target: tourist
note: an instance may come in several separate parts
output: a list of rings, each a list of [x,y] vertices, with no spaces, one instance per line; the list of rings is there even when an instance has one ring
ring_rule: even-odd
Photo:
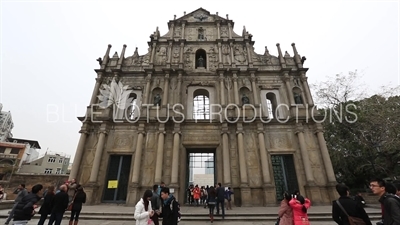
[[[75,196],[74,196],[71,205],[72,203],[71,215],[69,223],[69,225],[77,225],[79,220],[79,216],[82,209],[82,204],[85,203],[86,203],[86,194],[83,189],[82,185],[77,185],[76,190]]]
[[[161,212],[158,212],[159,216],[163,218],[163,220],[162,224],[165,225],[177,225],[178,223],[178,217],[179,207],[178,203],[175,198],[170,192],[169,188],[165,187],[161,189],[161,197],[163,201],[162,204],[162,208]]]
[[[151,199],[151,205],[154,212],[155,212],[153,216],[151,217],[152,221],[153,219],[154,225],[159,225],[159,221],[158,216],[156,213],[159,212],[161,205],[161,198],[158,194],[157,192],[158,188],[158,185],[154,185],[153,187],[153,191]]]
[[[38,213],[41,215],[39,220],[38,225],[43,225],[49,214],[51,214],[52,206],[53,199],[55,195],[55,191],[54,193],[55,187],[53,186],[49,186],[47,189],[47,191],[42,204]]]
[[[386,182],[380,178],[376,178],[371,180],[370,185],[371,191],[376,195],[380,197],[378,201],[382,204],[383,224],[386,225],[395,225],[400,224],[400,199],[397,198],[394,194],[388,193],[385,186],[386,186]],[[396,193],[396,190],[393,191]]]
[[[348,216],[362,219],[366,225],[372,225],[372,224],[368,216],[363,207],[363,204],[357,201],[355,201],[349,197],[350,192],[348,187],[342,184],[336,184],[336,190],[340,196],[339,199],[332,202],[332,217],[335,222],[339,225],[348,225],[350,224]],[[338,201],[340,204],[339,206]]]
[[[309,222],[307,212],[311,204],[310,200],[300,195],[294,195],[292,199],[289,202],[289,204],[293,211],[293,219],[294,225],[309,225]]]
[[[151,199],[153,195],[152,191],[150,190],[146,190],[143,195],[143,196],[138,202],[135,207],[135,210],[134,217],[136,221],[136,225],[146,225],[150,224],[150,219],[154,214],[151,203]]]
[[[278,213],[279,221],[279,225],[293,225],[293,216],[292,209],[289,204],[289,202],[291,199],[291,195],[286,192],[284,194],[284,198],[281,202],[280,207]]]
[[[211,223],[213,223],[214,216],[214,212],[216,201],[216,191],[212,185],[209,189],[208,193],[208,197],[207,201],[209,209],[209,215]]]
[[[222,219],[226,218],[225,217],[225,206],[224,208],[225,192],[224,187],[222,187],[221,183],[218,183],[218,185],[216,189],[216,197],[217,197],[216,201],[217,215],[219,214],[219,206],[221,207],[222,211]]]
[[[60,192],[59,192],[54,196],[52,204],[52,208],[50,217],[48,225],[53,225],[51,224],[55,223],[55,225],[60,225],[64,214],[69,204],[69,198],[67,192],[67,186],[65,185],[61,185],[60,188]]]
[[[13,207],[10,212],[8,218],[6,220],[5,225],[10,224],[8,223],[12,220],[14,213],[15,209],[18,203],[19,202],[23,199],[22,198],[29,194],[25,187],[25,184],[20,184],[16,190],[15,189],[14,194],[17,194],[17,196],[14,202],[15,202]]]
[[[36,213],[35,210],[37,207],[36,203],[42,198],[43,185],[39,184],[33,186],[30,193],[21,199],[21,200],[16,207],[14,212],[13,223],[15,225],[24,225],[28,223],[34,215]]]
[[[229,210],[229,209],[232,210],[231,202],[231,198],[234,193],[231,191],[231,187],[228,187],[227,191],[226,189],[225,192],[225,196],[224,196],[226,200],[226,209]]]

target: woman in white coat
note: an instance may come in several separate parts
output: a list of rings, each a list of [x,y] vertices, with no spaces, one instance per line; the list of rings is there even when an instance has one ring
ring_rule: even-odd
[[[143,196],[136,205],[135,208],[135,210],[134,217],[136,221],[136,225],[147,225],[149,224],[150,216],[151,218],[154,214],[154,212],[152,209],[151,202],[151,198],[153,195],[152,191],[150,190],[146,190]]]

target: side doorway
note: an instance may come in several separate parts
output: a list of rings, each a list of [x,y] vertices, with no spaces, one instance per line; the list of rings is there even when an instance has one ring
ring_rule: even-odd
[[[299,190],[296,172],[294,164],[293,154],[286,154],[284,155],[271,155],[271,158],[276,190],[276,198],[279,203],[283,198],[283,194],[286,190],[290,193],[294,192],[295,190]]]
[[[118,203],[122,204],[126,202],[127,195],[128,191],[128,185],[130,173],[131,164],[132,156],[130,155],[110,155],[106,178],[105,182],[105,186],[103,195],[102,202],[107,203]]]

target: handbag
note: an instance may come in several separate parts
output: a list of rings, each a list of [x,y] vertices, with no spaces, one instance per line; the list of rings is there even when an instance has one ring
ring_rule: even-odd
[[[339,200],[336,200],[336,202],[338,205],[348,218],[349,224],[352,225],[366,225],[366,224],[363,220],[362,218],[355,217],[349,216],[343,207],[340,203]]]
[[[275,223],[275,225],[279,225],[280,221],[280,217],[278,217]]]
[[[71,202],[70,204],[69,202],[69,206],[68,204],[66,211],[72,211],[73,205],[76,195],[76,192]]]

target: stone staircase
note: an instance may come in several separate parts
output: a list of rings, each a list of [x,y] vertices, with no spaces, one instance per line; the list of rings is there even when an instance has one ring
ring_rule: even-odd
[[[244,212],[240,212],[240,208],[238,208],[237,212],[228,211],[225,217],[225,221],[262,221],[269,222],[276,221],[277,217],[277,213],[265,212],[267,213],[258,212],[250,213]],[[82,212],[80,216],[80,220],[99,220],[122,221],[127,221],[134,220],[134,212]],[[198,213],[182,213],[182,221],[209,221],[209,217],[205,210]],[[310,221],[332,221],[331,212],[312,212],[308,213]],[[367,211],[372,221],[378,221],[381,216],[380,209],[372,209]],[[218,221],[222,219],[222,217],[218,215],[215,215],[214,220]],[[70,213],[67,211],[64,215],[64,218],[69,218]],[[7,217],[6,213],[0,214],[0,218],[5,218]],[[38,219],[41,216],[37,214],[33,217]]]

